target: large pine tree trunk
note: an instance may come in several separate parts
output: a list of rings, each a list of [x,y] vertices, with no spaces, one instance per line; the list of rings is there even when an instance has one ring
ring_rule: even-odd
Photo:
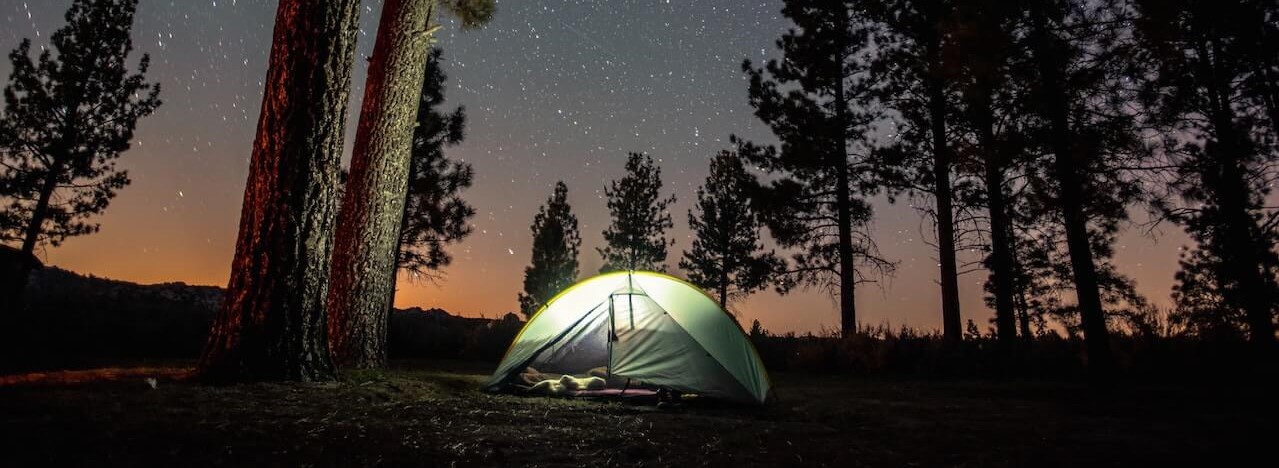
[[[21,260],[12,278],[7,278],[8,282],[5,287],[9,287],[11,300],[14,309],[20,312],[25,310],[26,290],[30,275],[34,267],[34,251],[39,242],[40,235],[44,233],[44,228],[58,183],[66,168],[65,164],[67,160],[66,153],[59,151],[53,158],[44,177],[36,204],[32,211],[25,230],[21,247]],[[61,149],[65,151],[76,139],[76,134],[79,130],[76,119],[77,110],[80,106],[78,97],[72,97],[63,109],[64,115],[61,125],[62,136]]]
[[[1062,212],[1068,250],[1090,367],[1103,374],[1108,372],[1112,366],[1108,333],[1100,296],[1100,288],[1094,259],[1087,230],[1087,218],[1081,201],[1083,194],[1081,178],[1077,171],[1078,164],[1072,157],[1067,135],[1061,129],[1054,129],[1054,163],[1060,188],[1059,201]]]
[[[1225,226],[1221,231],[1226,239],[1217,241],[1218,246],[1231,246],[1220,253],[1224,262],[1223,274],[1238,286],[1238,305],[1243,308],[1249,328],[1249,337],[1265,358],[1275,352],[1274,299],[1268,288],[1265,268],[1257,259],[1268,257],[1271,246],[1262,243],[1253,217],[1247,208],[1248,204],[1247,184],[1237,166],[1231,161],[1232,157],[1223,155],[1220,159],[1225,161],[1218,164],[1221,180],[1214,184],[1212,191],[1216,192],[1218,206],[1224,218]]]
[[[429,18],[434,0],[387,0],[384,4],[373,55],[371,59],[363,104],[353,152],[350,176],[339,217],[332,268],[332,281],[328,300],[330,339],[335,357],[340,364],[361,368],[383,367],[386,361],[386,332],[389,311],[393,301],[397,259],[411,159],[412,141],[430,43]]]
[[[280,0],[262,106],[246,188],[237,243],[223,310],[217,316],[197,372],[204,378],[216,381],[276,380],[320,381],[333,379],[335,375],[327,343],[325,316],[337,181],[358,19],[358,0]]]
[[[1006,232],[1010,253],[1010,273],[1014,279],[1010,282],[1013,292],[1013,302],[1016,313],[1020,335],[1020,349],[1023,354],[1028,351],[1033,339],[1033,334],[1030,328],[1030,308],[1027,297],[1025,272],[1017,257],[1020,241],[1016,235],[1013,223],[1014,216],[1012,207],[1005,207],[1009,226]]]
[[[728,294],[728,290],[730,285],[730,280],[728,272],[729,264],[726,254],[721,259],[717,290],[718,302],[721,309],[727,310],[726,306]],[[726,242],[720,245],[727,245]]]
[[[1113,363],[1110,351],[1109,336],[1101,300],[1098,276],[1087,227],[1088,219],[1084,209],[1084,181],[1079,169],[1085,165],[1075,152],[1074,133],[1069,121],[1069,111],[1065,75],[1066,60],[1054,35],[1047,25],[1046,12],[1034,12],[1033,46],[1040,75],[1042,90],[1042,111],[1047,120],[1049,137],[1048,150],[1052,154],[1054,175],[1058,185],[1057,204],[1061,213],[1083,332],[1089,368],[1100,377],[1110,373]]]
[[[1218,81],[1209,83],[1214,87],[1207,93],[1214,110],[1211,122],[1215,139],[1206,145],[1211,163],[1201,176],[1204,186],[1214,199],[1223,225],[1216,234],[1225,238],[1212,243],[1221,251],[1217,253],[1225,264],[1222,273],[1226,280],[1238,286],[1238,297],[1229,298],[1244,310],[1251,340],[1266,359],[1275,351],[1274,298],[1269,289],[1266,268],[1259,261],[1270,256],[1273,247],[1264,242],[1255,218],[1250,211],[1252,196],[1241,161],[1246,161],[1249,157],[1235,124],[1236,118],[1228,98],[1229,93],[1227,84]],[[1213,62],[1205,62],[1203,75],[1215,78],[1224,75]],[[1213,56],[1218,56],[1220,51],[1215,50]]]
[[[1012,249],[1010,225],[1003,186],[1004,182],[1004,157],[995,138],[993,124],[994,120],[989,97],[991,89],[983,86],[977,91],[980,95],[974,109],[975,122],[978,131],[979,145],[983,154],[984,168],[984,182],[987,199],[991,245],[989,264],[995,302],[995,318],[998,343],[1002,354],[1007,358],[1015,351],[1016,327],[1014,298]]]
[[[1028,307],[1025,303],[1024,298],[1019,297],[1015,303],[1020,305],[1016,309],[1017,311],[1018,323],[1020,334],[1020,340],[1021,350],[1024,354],[1028,350],[1033,340],[1033,334],[1030,327],[1030,320]]]
[[[4,278],[5,283],[2,287],[7,288],[10,306],[6,306],[2,311],[7,311],[11,306],[14,312],[20,313],[25,310],[25,302],[26,290],[31,272],[35,266],[32,261],[34,257],[34,250],[39,240],[48,211],[62,168],[60,157],[54,163],[45,177],[37,204],[33,209],[26,229],[21,247],[21,258],[11,278]]]
[[[841,328],[842,335],[849,336],[857,331],[857,326],[855,302],[855,279],[856,269],[852,241],[852,229],[849,172],[846,157],[837,169],[836,205],[838,222],[839,284]]]
[[[946,134],[946,100],[941,68],[940,42],[938,38],[929,48],[931,75],[927,83],[928,88],[930,131],[932,139],[934,191],[936,206],[938,248],[942,294],[943,333],[946,343],[953,345],[962,340],[962,332],[954,229],[953,200],[951,181],[951,160]]]
[[[846,101],[844,77],[841,70],[836,79],[835,92],[836,114],[836,148],[831,155],[836,175],[836,185],[835,189],[839,264],[839,287],[841,334],[846,337],[854,334],[857,330],[855,295],[856,268],[852,240],[852,210],[850,172],[848,161],[847,136],[849,118]],[[842,62],[842,55],[847,43],[841,42],[836,49],[841,53],[835,60]]]

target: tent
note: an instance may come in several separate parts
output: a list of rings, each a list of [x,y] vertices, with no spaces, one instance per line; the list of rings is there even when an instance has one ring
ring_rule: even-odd
[[[770,396],[770,382],[758,354],[737,322],[698,287],[664,274],[644,271],[622,271],[588,278],[561,292],[531,317],[515,339],[485,387],[490,390],[536,387],[544,377],[562,375],[573,395],[594,391],[623,393],[632,388],[658,388],[747,403],[764,403]],[[582,383],[582,378],[593,378],[597,381]]]

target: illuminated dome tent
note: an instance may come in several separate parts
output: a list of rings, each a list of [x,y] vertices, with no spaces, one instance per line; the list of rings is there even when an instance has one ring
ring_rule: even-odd
[[[655,272],[615,272],[586,279],[564,290],[533,315],[515,339],[486,386],[488,390],[521,389],[568,395],[625,394],[633,389],[661,388],[742,402],[763,403],[769,395],[770,383],[760,358],[738,324],[699,288],[678,279]]]

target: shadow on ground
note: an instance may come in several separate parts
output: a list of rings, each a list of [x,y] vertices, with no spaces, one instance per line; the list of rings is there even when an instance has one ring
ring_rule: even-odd
[[[1274,401],[1259,389],[1249,392],[1215,390],[1205,385],[1131,384],[1100,389],[1079,383],[1006,381],[902,381],[794,374],[774,376],[780,402],[762,409],[693,404],[670,409],[621,403],[488,394],[477,390],[489,366],[460,362],[399,362],[387,372],[351,372],[337,384],[254,384],[216,387],[187,382],[180,367],[132,367],[0,376],[0,439],[0,465],[302,466],[435,465],[490,466],[1078,466],[1220,465],[1267,453]]]

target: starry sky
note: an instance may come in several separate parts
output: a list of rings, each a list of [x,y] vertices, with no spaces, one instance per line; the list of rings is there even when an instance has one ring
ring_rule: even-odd
[[[481,30],[462,31],[450,20],[438,36],[448,75],[447,106],[464,105],[468,115],[467,140],[446,154],[474,164],[476,185],[464,194],[477,210],[474,235],[450,250],[456,258],[439,283],[401,281],[396,306],[440,307],[460,315],[493,317],[514,310],[531,244],[529,223],[557,180],[565,180],[583,234],[582,273],[591,274],[602,264],[596,250],[608,221],[603,190],[607,181],[620,175],[628,151],[648,152],[661,164],[668,191],[679,198],[673,209],[675,244],[667,261],[675,275],[679,253],[690,245],[686,214],[714,153],[727,147],[730,133],[765,143],[774,139],[751,113],[740,63],[745,57],[759,62],[776,56],[774,41],[789,27],[780,0],[500,0],[495,20]],[[39,253],[47,263],[83,273],[145,283],[176,281],[224,286],[228,277],[253,136],[259,111],[276,2],[267,0],[141,0],[134,28],[135,51],[152,55],[151,79],[162,84],[163,107],[140,123],[133,148],[121,158],[133,180],[100,219],[102,232]],[[936,255],[928,243],[930,227],[907,202],[878,202],[873,231],[885,256],[900,262],[897,274],[882,284],[859,287],[857,302],[860,322],[935,329],[940,327]],[[1135,226],[1121,237],[1116,261],[1156,305],[1167,306],[1179,248],[1189,242],[1179,230],[1148,234]],[[757,318],[768,330],[802,332],[838,329],[837,302],[819,290],[780,296],[768,291],[729,306],[747,324]],[[7,53],[26,37],[39,49],[62,23],[69,0],[0,0],[0,49]],[[358,110],[381,1],[364,0],[351,110]],[[982,270],[961,276],[963,316],[985,327],[991,314],[981,301]],[[348,119],[347,152],[354,137],[355,114]],[[4,59],[0,74],[6,81],[12,67]],[[963,253],[960,261],[976,261],[974,253]]]

